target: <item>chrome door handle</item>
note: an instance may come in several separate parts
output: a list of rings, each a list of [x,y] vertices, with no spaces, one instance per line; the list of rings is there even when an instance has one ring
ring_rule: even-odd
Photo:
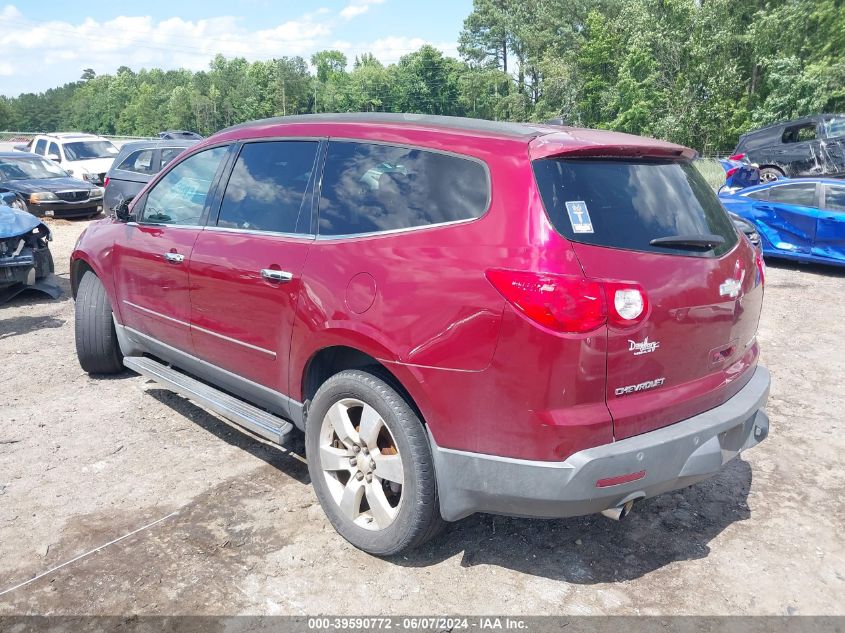
[[[260,271],[262,277],[267,280],[277,282],[290,282],[293,278],[293,274],[289,272],[275,269],[267,269],[265,268]]]
[[[163,254],[165,260],[172,263],[179,263],[183,262],[185,258],[182,254],[172,252],[168,252]]]

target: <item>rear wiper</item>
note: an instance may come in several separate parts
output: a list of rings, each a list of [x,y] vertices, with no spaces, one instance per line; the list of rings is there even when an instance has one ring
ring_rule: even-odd
[[[689,235],[679,235],[656,238],[651,240],[650,244],[654,246],[681,247],[685,247],[711,249],[725,242],[725,238],[721,236],[713,234],[691,234]]]

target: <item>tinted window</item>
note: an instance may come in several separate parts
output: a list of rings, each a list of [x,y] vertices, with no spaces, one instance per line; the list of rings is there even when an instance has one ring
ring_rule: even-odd
[[[67,172],[54,162],[40,157],[28,157],[24,154],[20,158],[16,157],[10,157],[0,158],[0,180],[20,180],[53,178],[68,177]]]
[[[769,201],[785,204],[812,207],[816,206],[815,197],[816,187],[814,183],[802,183],[798,184],[785,185],[771,188],[769,192]]]
[[[780,127],[773,128],[751,133],[742,139],[737,149],[739,151],[748,151],[772,145],[779,142],[782,131]]]
[[[69,142],[64,145],[65,154],[68,159],[72,161],[93,159],[100,158],[113,158],[119,151],[110,141],[104,140],[102,141],[89,141]]]
[[[430,151],[393,146],[360,143],[332,142],[329,146],[324,172],[319,211],[319,231],[321,235],[350,235],[423,226],[480,217],[486,210],[489,194],[489,184],[486,168],[477,161]]]
[[[45,153],[47,142],[45,139],[39,139],[36,143],[34,153],[41,155],[44,155]]]
[[[825,120],[825,135],[828,137],[838,137],[845,136],[845,116],[841,116],[837,117],[833,117]]]
[[[244,145],[236,162],[224,195],[217,225],[224,227],[270,231],[287,233],[310,232],[311,217],[309,204],[303,204],[316,157],[318,145],[316,141],[282,141],[272,142],[249,143]]]
[[[61,154],[59,148],[57,144],[51,142],[48,149],[47,156],[51,156],[51,159],[55,160],[54,156],[58,157],[58,161],[61,161]]]
[[[789,127],[785,129],[782,139],[783,143],[793,143],[809,141],[817,139],[816,125],[813,123],[809,123],[796,126]]]
[[[218,147],[197,153],[178,164],[161,179],[149,192],[143,212],[143,221],[164,224],[193,225],[198,224],[202,215],[206,200],[218,168],[227,151],[228,147]]]
[[[716,195],[692,164],[674,162],[546,159],[534,161],[534,169],[545,207],[555,228],[568,239],[579,242],[624,249],[686,255],[721,255],[733,247],[738,238],[734,227]],[[700,235],[714,234],[724,238],[724,243],[708,252],[662,246],[650,245],[651,240],[662,237]]]
[[[768,200],[769,193],[769,189],[768,188],[764,189],[758,190],[744,194],[750,198],[757,200]]]
[[[845,212],[845,187],[827,185],[826,189],[825,208],[831,210],[841,212]]]
[[[178,156],[183,152],[185,148],[179,147],[173,148],[162,148],[161,151],[160,165],[160,169],[164,169],[172,160]]]
[[[151,174],[155,173],[153,165],[153,156],[154,150],[149,149],[132,152],[118,167],[118,169],[128,171],[144,174]]]

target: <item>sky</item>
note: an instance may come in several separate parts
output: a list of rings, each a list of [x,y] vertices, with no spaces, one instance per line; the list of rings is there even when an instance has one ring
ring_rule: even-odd
[[[21,0],[16,4],[0,4],[0,94],[11,97],[26,92],[38,92],[79,79],[83,69],[92,68],[99,74],[112,73],[120,67],[203,70],[218,51],[228,57],[243,56],[250,60],[299,55],[308,59],[313,52],[330,48],[343,51],[351,63],[357,53],[370,52],[387,65],[428,42],[449,55],[456,56],[457,40],[464,19],[471,10],[472,0],[322,0],[295,2],[273,2],[266,0],[164,0],[91,2]]]

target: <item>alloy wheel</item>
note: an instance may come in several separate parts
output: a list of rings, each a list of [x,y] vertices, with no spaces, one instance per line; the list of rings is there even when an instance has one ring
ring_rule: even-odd
[[[321,469],[332,498],[339,508],[342,515],[358,526],[370,530],[382,530],[391,525],[398,515],[401,502],[404,479],[402,459],[395,440],[383,418],[373,407],[357,399],[346,398],[332,404],[322,421],[319,443],[319,460]]]

